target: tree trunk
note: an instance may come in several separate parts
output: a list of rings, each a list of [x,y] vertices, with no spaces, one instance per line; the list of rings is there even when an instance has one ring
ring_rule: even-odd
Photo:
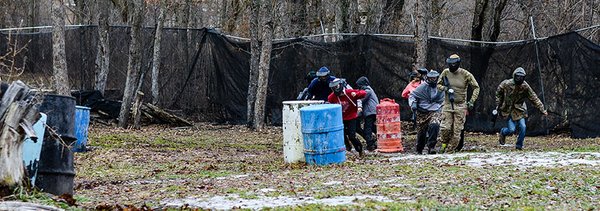
[[[161,49],[162,31],[164,23],[165,13],[165,0],[161,0],[159,8],[159,16],[157,22],[155,33],[154,46],[153,52],[152,67],[152,82],[151,86],[152,98],[152,102],[154,105],[158,105],[159,99],[159,83],[158,79],[160,74],[160,58],[161,56],[160,51]]]
[[[405,1],[403,0],[387,0],[384,9],[384,11],[382,19],[380,23],[380,28],[384,30],[383,32],[386,33],[398,33],[397,27],[398,29],[400,25],[394,24],[402,19],[402,12],[404,5]]]
[[[290,23],[291,25],[291,36],[297,37],[300,36],[306,35],[307,26],[306,23],[306,11],[305,0],[293,0],[292,3],[289,3],[291,8],[288,15],[291,15]]]
[[[268,89],[268,83],[270,64],[272,46],[273,30],[273,26],[272,15],[273,11],[272,7],[271,0],[264,0],[261,6],[260,13],[262,18],[261,22],[262,32],[262,44],[261,49],[260,62],[258,72],[258,79],[256,95],[254,118],[254,128],[257,130],[262,130],[265,125],[265,108]]]
[[[443,12],[443,7],[445,6],[445,2],[440,3],[440,0],[432,0],[431,5],[431,14],[430,12],[431,20],[430,29],[429,31],[435,36],[443,36],[441,33],[441,24],[442,18],[445,18],[441,15]]]
[[[256,94],[258,79],[258,71],[260,55],[260,47],[259,24],[258,26],[259,20],[260,0],[253,0],[251,5],[250,24],[251,50],[250,68],[249,77],[249,82],[247,102],[247,125],[251,127],[254,126],[254,105],[256,98]]]
[[[110,42],[109,36],[110,28],[108,19],[109,19],[109,1],[97,1],[98,17],[98,32],[99,38],[97,55],[96,60],[96,70],[95,85],[95,89],[99,91],[104,95],[106,89],[107,77],[109,72],[110,54]]]
[[[473,17],[471,36],[471,40],[497,41],[500,34],[500,26],[502,18],[502,13],[504,10],[508,1],[509,0],[502,0],[491,2],[488,0],[476,0],[475,11]]]
[[[65,95],[70,96],[70,89],[67,66],[66,60],[65,45],[65,13],[64,6],[62,1],[53,1],[52,6],[53,34],[52,32],[53,52],[53,70],[55,85],[56,92],[61,95]]]
[[[429,1],[421,0],[417,0],[415,5],[416,9],[416,26],[414,40],[415,38],[416,55],[415,62],[414,66],[417,68],[421,67],[425,67],[427,59],[428,28],[429,6],[430,5]]]
[[[139,82],[140,78],[139,79],[141,64],[141,42],[142,40],[141,31],[144,9],[144,0],[133,0],[133,13],[131,16],[131,41],[129,49],[128,67],[127,72],[127,77],[119,117],[119,127],[127,128],[129,122],[130,112],[132,104],[132,101],[136,94],[135,92]]]

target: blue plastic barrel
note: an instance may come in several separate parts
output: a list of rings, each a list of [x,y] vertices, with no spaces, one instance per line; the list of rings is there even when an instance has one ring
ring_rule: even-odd
[[[300,108],[301,121],[301,125],[304,143],[304,151],[306,163],[312,165],[326,165],[330,164],[341,163],[346,160],[346,151],[344,143],[344,135],[343,131],[344,127],[343,123],[341,106],[338,104],[322,104],[318,105],[313,105],[306,107]]]
[[[31,184],[35,184],[40,156],[41,151],[45,133],[45,126],[47,118],[46,114],[40,112],[41,118],[33,125],[33,129],[38,139],[32,140],[28,135],[23,143],[22,155],[25,166],[28,173],[28,176],[31,181]]]
[[[90,119],[90,108],[88,107],[80,106],[76,106],[75,113],[75,136],[77,140],[73,148],[72,147],[73,152],[85,152],[88,138],[88,130]]]

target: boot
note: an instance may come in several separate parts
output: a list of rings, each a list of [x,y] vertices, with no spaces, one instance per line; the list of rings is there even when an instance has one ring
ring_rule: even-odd
[[[498,136],[499,137],[498,141],[499,139],[499,144],[502,145],[506,144],[505,143],[505,140],[506,136],[502,135],[502,132],[500,132]]]

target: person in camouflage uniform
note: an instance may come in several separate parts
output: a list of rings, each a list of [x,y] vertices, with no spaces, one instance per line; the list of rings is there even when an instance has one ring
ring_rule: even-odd
[[[428,154],[435,154],[434,148],[437,142],[441,119],[441,112],[444,100],[444,93],[436,88],[437,82],[439,78],[439,74],[436,70],[431,70],[426,77],[425,83],[421,83],[415,90],[410,93],[409,98],[409,104],[413,112],[416,112],[417,128],[417,140],[416,153],[421,154],[427,142],[428,150]]]
[[[526,131],[526,126],[527,108],[525,102],[526,98],[530,100],[545,116],[548,114],[542,103],[533,90],[524,79],[525,79],[526,73],[522,67],[518,67],[513,73],[513,78],[505,80],[498,86],[496,93],[496,101],[497,109],[493,112],[501,115],[503,117],[507,117],[508,126],[500,130],[499,137],[499,144],[504,145],[506,136],[515,133],[515,125],[517,124],[519,128],[519,133],[517,138],[516,147],[517,150],[522,150]]]
[[[466,117],[466,113],[473,108],[474,103],[477,99],[479,94],[480,88],[473,75],[468,71],[459,67],[461,59],[457,54],[452,54],[446,61],[448,68],[444,69],[440,75],[440,79],[438,82],[438,88],[446,93],[443,109],[443,116],[441,128],[441,135],[442,147],[440,153],[445,151],[451,153],[460,150],[458,148],[461,132],[464,128]],[[470,100],[467,101],[467,92],[468,86],[472,86],[473,92]]]

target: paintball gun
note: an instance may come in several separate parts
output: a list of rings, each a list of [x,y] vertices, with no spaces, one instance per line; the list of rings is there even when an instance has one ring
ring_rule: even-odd
[[[307,100],[309,94],[308,92],[308,88],[305,88],[302,92],[301,91],[297,97],[297,100]]]
[[[443,80],[444,86],[445,86],[449,89],[447,90],[449,101],[451,104],[451,109],[454,110],[454,102],[455,98],[454,95],[454,91],[450,86],[449,81],[446,75],[445,77],[444,75]]]
[[[495,127],[499,112],[498,114],[497,106],[492,112],[492,123],[493,123],[492,127],[494,128]]]

